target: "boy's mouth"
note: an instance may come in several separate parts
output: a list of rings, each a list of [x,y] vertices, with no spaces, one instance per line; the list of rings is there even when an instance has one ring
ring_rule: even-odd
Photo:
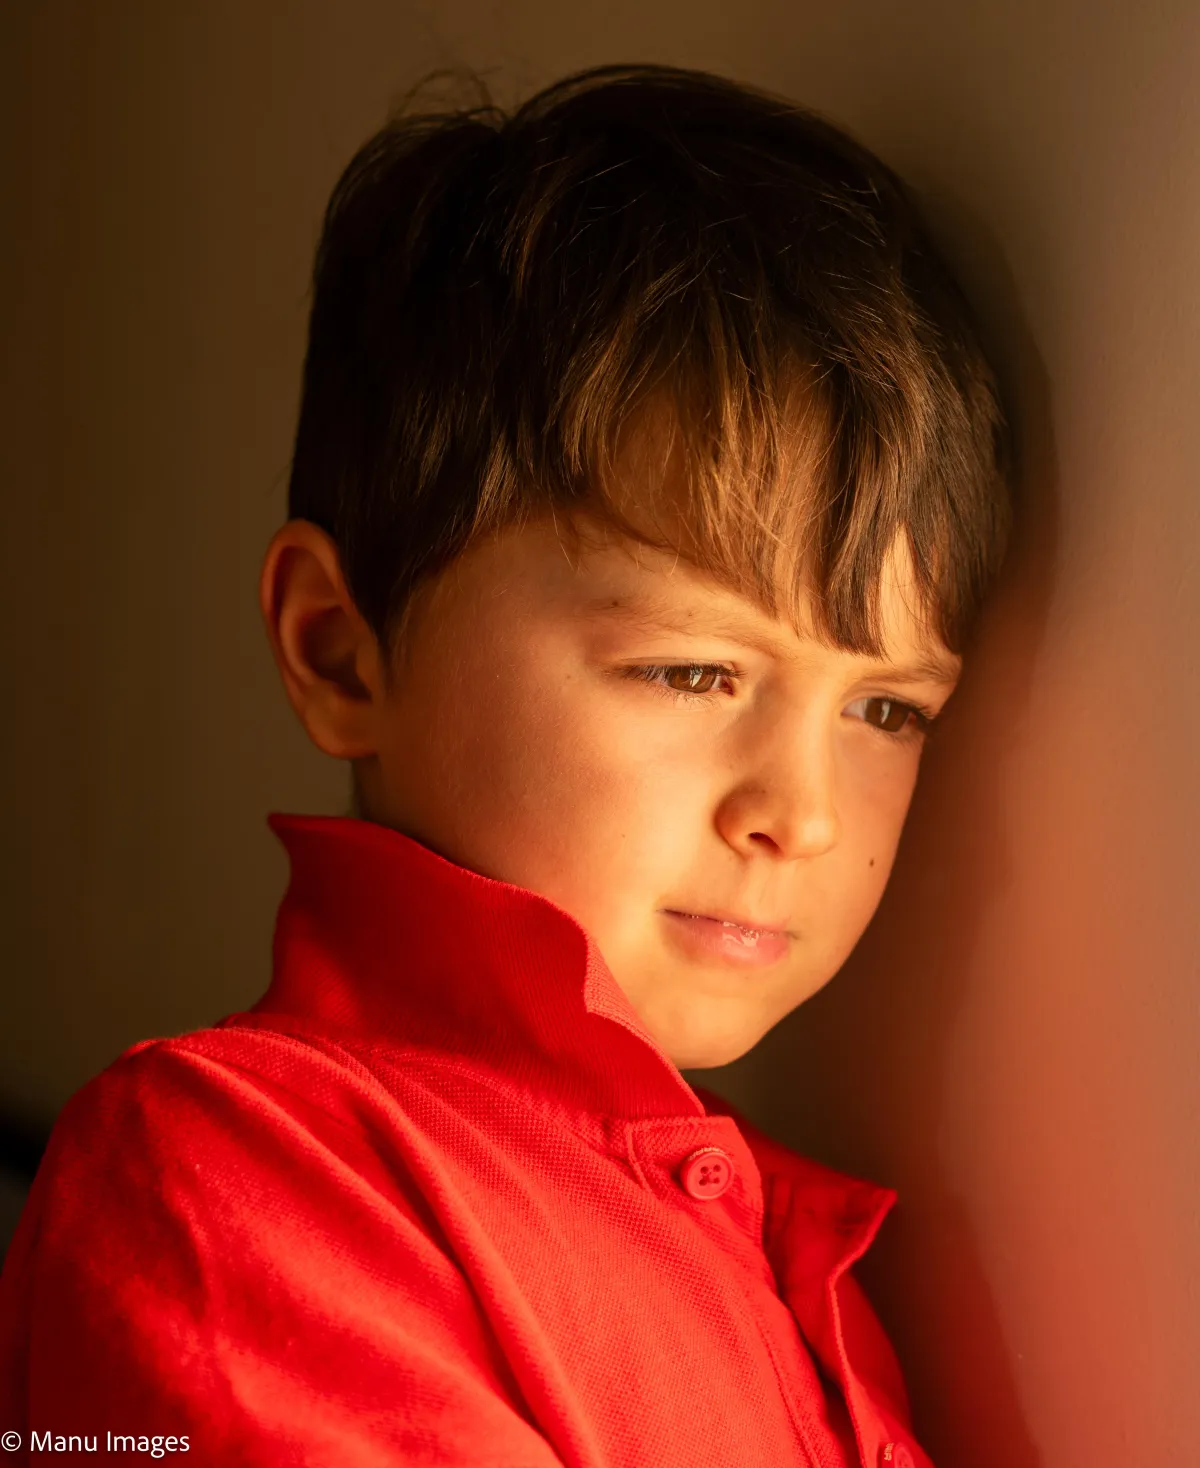
[[[747,933],[782,937],[793,936],[786,928],[723,913],[698,913],[679,910],[665,909],[669,915],[702,921],[718,923],[727,928],[735,928]]]
[[[717,957],[744,963],[774,963],[786,953],[793,934],[784,929],[755,924],[747,919],[740,920],[725,914],[700,914],[664,908],[663,913],[670,921],[670,928],[689,951],[708,957]]]

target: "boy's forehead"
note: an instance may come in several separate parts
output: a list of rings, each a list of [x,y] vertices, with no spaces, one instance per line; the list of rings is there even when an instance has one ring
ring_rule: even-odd
[[[694,496],[685,447],[689,435],[677,408],[662,394],[652,394],[623,423],[607,473],[598,477],[589,496],[551,519],[563,552],[578,568],[579,586],[595,585],[586,595],[586,613],[637,628],[721,633],[795,655],[820,648],[847,657],[859,656],[830,641],[821,604],[806,589],[814,582],[805,560],[815,552],[808,532],[793,528],[810,519],[828,437],[827,406],[797,371],[789,387],[780,453],[767,502],[749,503],[746,486],[735,477],[711,495]],[[962,665],[936,632],[937,618],[917,589],[907,532],[895,536],[876,579],[882,657],[868,659],[878,665],[921,664],[927,678],[954,683]]]
[[[645,544],[610,527],[585,526],[573,540],[568,594],[577,615],[644,633],[661,632],[722,637],[752,645],[787,660],[817,648],[858,656],[833,647],[818,629],[810,598],[801,598],[795,620],[781,618],[740,589],[719,582],[679,555]],[[880,584],[880,617],[885,653],[883,659],[862,659],[902,667],[925,680],[955,682],[962,660],[948,650],[931,628],[917,593],[906,536],[898,535],[885,559]]]

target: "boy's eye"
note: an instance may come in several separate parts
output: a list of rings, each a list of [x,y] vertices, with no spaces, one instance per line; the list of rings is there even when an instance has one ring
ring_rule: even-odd
[[[879,696],[861,699],[850,705],[848,711],[861,710],[858,716],[865,722],[885,733],[896,735],[909,731],[910,722],[912,733],[926,733],[932,727],[933,717],[931,711],[891,698]]]
[[[723,670],[710,665],[680,665],[662,668],[662,684],[672,691],[695,694],[705,694],[710,692],[716,687]]]
[[[653,665],[635,666],[625,670],[625,675],[651,684],[665,695],[684,702],[694,700],[708,702],[723,692],[734,692],[740,675],[728,664],[696,664]],[[883,733],[898,739],[923,737],[931,729],[935,716],[931,710],[887,696],[872,696],[856,700],[846,711]]]
[[[633,667],[627,670],[627,675],[657,686],[665,693],[689,697],[704,697],[719,691],[723,680],[730,684],[736,677],[735,670],[723,664],[681,664],[677,665],[653,665]]]

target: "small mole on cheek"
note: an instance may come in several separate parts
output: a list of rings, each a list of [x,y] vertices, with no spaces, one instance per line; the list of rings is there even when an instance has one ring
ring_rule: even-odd
[[[869,866],[873,867],[875,864],[875,859],[871,858],[869,861]]]

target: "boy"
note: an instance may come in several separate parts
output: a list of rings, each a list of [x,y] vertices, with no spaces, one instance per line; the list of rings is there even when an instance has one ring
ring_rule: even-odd
[[[292,860],[266,996],[207,1031],[136,1046],[71,1101],[57,1127],[2,1279],[3,1421],[25,1451],[189,1452],[212,1464],[675,1465],[921,1465],[894,1356],[851,1274],[894,1196],[792,1155],[680,1073],[733,1061],[837,971],[877,907],[911,797],[924,735],[953,691],[966,638],[1006,538],[1005,436],[995,388],[961,302],[892,174],[857,145],[808,113],[709,76],[660,68],[608,68],[560,83],[516,111],[401,119],[365,146],[334,191],[320,248],[289,511],[262,568],[263,614],[289,699],[316,745],[353,766],[356,818],[270,817]]]

